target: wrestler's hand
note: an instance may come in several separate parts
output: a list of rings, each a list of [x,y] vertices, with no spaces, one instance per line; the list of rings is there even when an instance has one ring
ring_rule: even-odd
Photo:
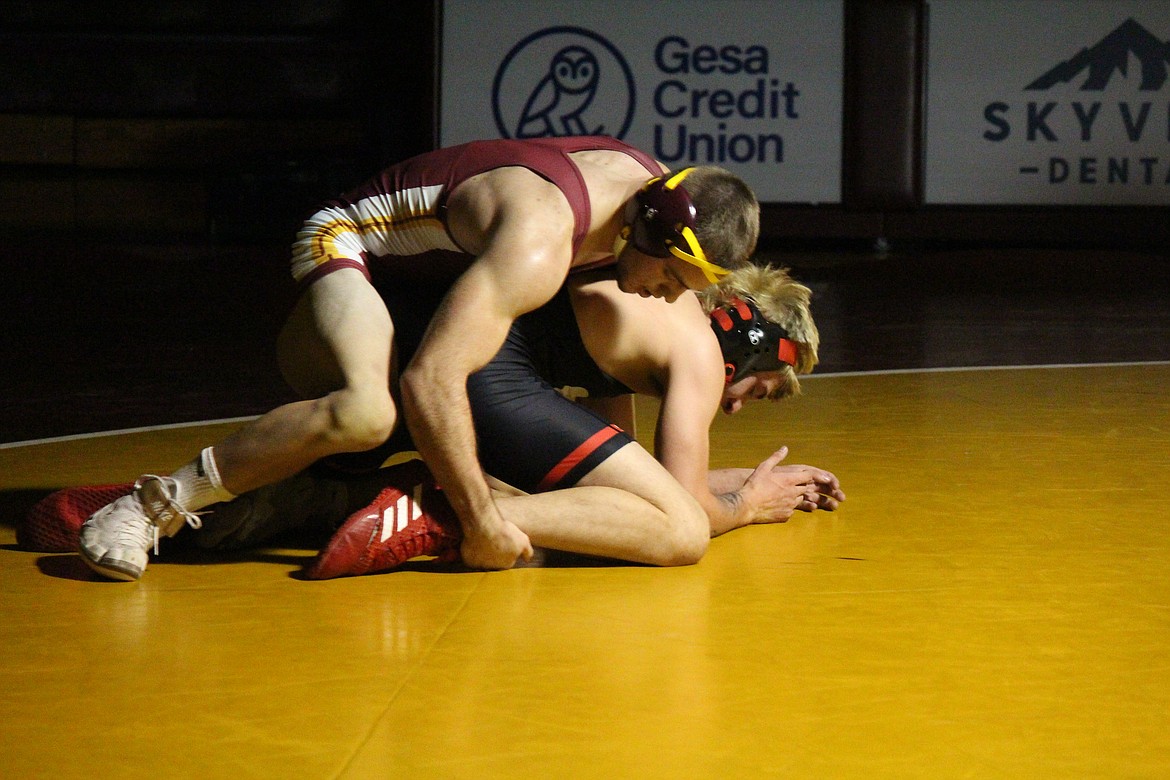
[[[533,547],[526,534],[511,522],[504,519],[496,512],[497,523],[480,524],[474,528],[465,528],[460,550],[463,563],[471,568],[489,570],[498,570],[511,568],[521,559],[526,562],[531,561],[533,554]]]
[[[805,465],[785,466],[779,465],[789,451],[783,446],[763,462],[751,473],[740,492],[743,499],[753,508],[752,523],[767,523],[784,522],[790,518],[795,511],[834,510],[846,499],[836,476],[825,470]]]
[[[840,487],[839,480],[832,472],[808,465],[777,466],[774,471],[784,473],[791,473],[794,477],[807,479],[809,486],[813,489],[806,492],[805,501],[797,508],[803,511],[814,511],[818,509],[829,511],[835,511],[846,498]]]

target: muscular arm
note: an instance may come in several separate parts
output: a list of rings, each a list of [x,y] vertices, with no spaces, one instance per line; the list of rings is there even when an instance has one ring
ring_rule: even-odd
[[[709,470],[708,475],[708,485],[711,492],[717,495],[735,492],[742,488],[753,470],[748,468],[726,468],[728,469]]]
[[[655,438],[655,456],[677,480],[699,501],[709,518],[712,536],[752,522],[757,513],[753,494],[743,494],[744,479],[736,486],[733,479],[712,481],[709,469],[709,429],[720,402],[724,384],[721,358],[705,317],[688,319],[658,334],[668,333],[673,344],[666,354],[667,366],[661,376],[662,398]]]
[[[544,207],[530,195],[524,213],[509,213],[507,207],[490,211],[476,261],[455,283],[432,320],[417,353],[401,377],[402,403],[414,442],[458,514],[464,531],[463,560],[475,568],[508,568],[520,557],[531,557],[532,547],[524,533],[503,519],[494,504],[478,460],[466,386],[467,378],[491,359],[499,349],[514,318],[548,301],[563,281],[571,259],[571,215],[566,219],[567,206],[557,194]],[[462,226],[473,237],[463,242],[474,246],[475,230]]]
[[[685,371],[676,366],[666,383],[656,432],[655,449],[657,458],[699,502],[708,515],[712,537],[750,523],[756,512],[749,497],[742,494],[743,481],[733,487],[735,478],[711,481],[709,469],[709,428],[718,405],[720,381],[712,398],[712,391],[705,388],[711,384],[695,362]]]
[[[705,316],[698,319],[677,317],[672,326],[655,331],[657,339],[665,336],[670,346],[665,354],[665,369],[659,376],[662,399],[655,443],[656,458],[699,502],[707,514],[712,537],[752,523],[783,522],[797,510],[832,509],[844,498],[833,474],[812,467],[779,465],[787,454],[786,447],[772,454],[754,469],[709,470],[709,429],[722,397],[724,382],[721,356]]]
[[[577,281],[574,291],[578,320],[589,353],[604,370],[638,392],[662,398],[655,438],[655,456],[684,488],[698,500],[708,516],[712,537],[751,523],[786,521],[796,509],[832,508],[844,497],[831,473],[809,467],[778,466],[787,451],[776,452],[755,469],[709,470],[709,428],[721,402],[724,385],[723,360],[707,318],[690,295],[671,305],[617,293],[613,283]],[[594,408],[617,423],[608,409]],[[820,494],[817,479],[825,480]]]
[[[601,368],[639,393],[662,398],[655,436],[655,456],[687,491],[697,499],[709,517],[713,535],[751,521],[752,509],[735,492],[745,484],[742,477],[736,485],[726,481],[727,491],[715,490],[708,480],[709,428],[722,398],[723,370],[718,344],[696,298],[689,294],[672,304],[620,294],[612,281],[586,282],[577,279],[573,287],[575,309],[586,347]],[[621,425],[609,408],[594,406],[595,410]],[[617,408],[626,411],[629,401]]]
[[[829,472],[809,466],[780,466],[781,461],[788,455],[786,446],[776,451],[754,469],[732,469],[708,470],[708,416],[701,431],[699,425],[703,418],[687,409],[684,400],[682,409],[669,413],[667,399],[672,395],[668,388],[659,425],[656,447],[659,460],[696,498],[707,513],[712,537],[750,524],[784,522],[796,511],[834,510],[845,497],[835,476]]]

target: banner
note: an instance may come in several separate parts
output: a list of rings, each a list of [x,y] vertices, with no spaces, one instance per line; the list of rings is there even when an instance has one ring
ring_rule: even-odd
[[[1170,195],[1170,0],[932,0],[929,6],[929,38],[925,186],[925,201],[936,204],[1038,204],[1167,205]]]
[[[490,137],[524,138],[607,133],[644,150],[672,168],[711,163],[732,170],[749,183],[763,202],[836,202],[840,201],[843,25],[842,0],[790,0],[780,3],[757,0],[636,0],[619,4],[602,0],[445,0],[442,13],[439,122],[441,146]]]

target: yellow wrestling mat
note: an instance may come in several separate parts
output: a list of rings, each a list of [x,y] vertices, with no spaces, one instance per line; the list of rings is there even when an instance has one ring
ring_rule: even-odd
[[[167,561],[166,549],[137,584],[98,582],[75,556],[16,551],[11,516],[0,530],[0,723],[0,775],[15,778],[932,778],[1170,778],[1170,464],[1170,364],[813,377],[798,401],[756,405],[715,424],[714,466],[753,465],[782,443],[791,446],[791,459],[834,470],[850,499],[837,514],[800,515],[787,524],[745,529],[717,539],[699,566],[667,570],[589,562],[495,573],[408,572],[308,583],[293,577],[309,550],[263,550],[254,555]],[[8,491],[135,478],[140,471],[173,469],[224,432],[222,427],[162,430],[0,449],[0,488]],[[650,442],[653,409],[643,408],[640,438]]]

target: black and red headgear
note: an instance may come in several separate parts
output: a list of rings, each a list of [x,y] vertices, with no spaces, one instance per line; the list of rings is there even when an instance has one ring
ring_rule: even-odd
[[[749,373],[781,370],[785,365],[796,366],[798,356],[797,343],[791,340],[783,327],[765,318],[752,301],[734,297],[730,302],[712,311],[710,315],[712,328],[716,335],[725,361],[726,383],[731,384]]]

